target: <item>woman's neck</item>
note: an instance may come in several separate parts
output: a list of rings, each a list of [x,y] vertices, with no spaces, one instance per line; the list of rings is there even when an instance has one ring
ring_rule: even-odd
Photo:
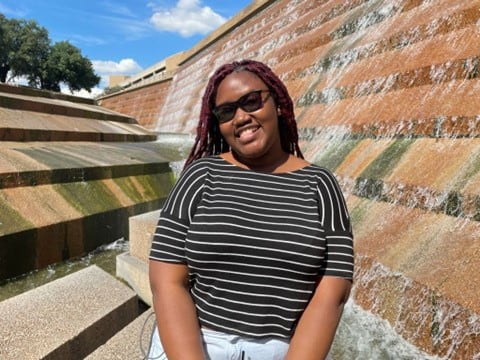
[[[232,151],[221,155],[226,160],[240,167],[256,171],[271,173],[281,171],[284,166],[288,161],[290,154],[282,151],[281,153],[274,157],[250,158],[244,158]]]

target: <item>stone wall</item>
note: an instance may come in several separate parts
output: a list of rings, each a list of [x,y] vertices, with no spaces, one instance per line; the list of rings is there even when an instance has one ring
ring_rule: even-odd
[[[128,89],[110,96],[103,97],[99,103],[103,106],[110,109],[130,116],[136,119],[140,125],[148,129],[152,129],[156,128],[161,109],[163,106],[171,81],[171,77],[167,79],[147,85],[136,88],[132,90]]]
[[[158,119],[158,130],[168,132],[193,132],[198,118],[201,97],[208,77],[220,64],[250,57],[268,63],[284,80],[295,102],[302,147],[308,160],[328,167],[336,173],[346,194],[354,226],[356,254],[355,299],[361,306],[388,320],[398,333],[427,352],[451,359],[469,359],[480,356],[480,292],[475,284],[480,283],[480,174],[480,103],[477,95],[480,89],[480,1],[428,0],[281,0],[255,2],[244,19],[225,25],[228,30],[207,39],[188,52],[172,80]]]

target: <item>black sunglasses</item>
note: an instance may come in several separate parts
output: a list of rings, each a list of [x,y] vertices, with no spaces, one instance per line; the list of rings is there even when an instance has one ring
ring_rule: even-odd
[[[270,95],[270,90],[255,90],[240,97],[237,101],[220,105],[214,108],[212,111],[215,116],[220,123],[224,123],[230,121],[234,116],[238,108],[239,107],[246,112],[253,112],[262,108],[264,104],[268,99],[268,94],[263,100],[260,93],[266,92]]]

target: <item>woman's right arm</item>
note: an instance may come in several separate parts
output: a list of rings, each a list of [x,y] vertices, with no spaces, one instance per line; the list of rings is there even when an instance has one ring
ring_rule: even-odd
[[[188,272],[187,265],[150,260],[149,267],[150,284],[153,296],[153,304],[156,316],[157,324],[162,345],[169,360],[204,360],[205,358],[201,338],[199,324],[194,303],[190,294],[188,286]]]

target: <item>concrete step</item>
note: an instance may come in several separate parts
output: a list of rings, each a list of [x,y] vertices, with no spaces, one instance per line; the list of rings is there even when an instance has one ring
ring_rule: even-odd
[[[0,316],[1,320],[0,333],[0,356],[1,360],[66,359],[72,360],[82,359],[108,340],[115,334],[136,318],[138,314],[138,298],[132,290],[96,266],[91,266],[75,273],[4,301],[0,303]]]
[[[129,252],[124,253],[117,256],[116,265],[116,275],[126,281],[135,291],[142,300],[147,304],[152,305],[152,297],[149,283],[148,270],[148,257],[152,239],[158,219],[160,214],[160,210],[150,212],[130,217],[129,220]]]
[[[117,141],[130,141],[134,142],[141,141],[156,141],[156,134],[149,131],[137,124],[106,120],[102,120],[86,118],[72,117],[60,114],[52,114],[26,110],[0,107],[0,141],[7,141]]]
[[[151,335],[155,321],[153,309],[149,309],[111,338],[108,342],[101,346],[86,358],[86,360],[126,360],[145,359],[150,342]]]
[[[102,120],[106,120],[132,124],[137,123],[135,119],[120,113],[92,104],[79,103],[61,99],[54,99],[35,96],[8,93],[4,92],[0,92],[0,107],[14,109],[44,113],[62,115],[71,117],[91,119]]]
[[[168,162],[172,161],[172,156],[165,152],[161,144],[153,142],[145,143],[85,143],[81,142],[71,143],[55,142],[47,144],[40,142],[26,144],[14,143],[2,143],[0,150],[0,189],[6,188],[87,181],[121,177],[154,174],[169,171]]]
[[[96,105],[96,100],[91,98],[87,98],[76,96],[66,94],[52,91],[38,89],[26,86],[5,84],[0,82],[0,92],[5,93],[15,94],[22,95],[40,97],[54,99],[58,99],[65,100],[77,103]]]

